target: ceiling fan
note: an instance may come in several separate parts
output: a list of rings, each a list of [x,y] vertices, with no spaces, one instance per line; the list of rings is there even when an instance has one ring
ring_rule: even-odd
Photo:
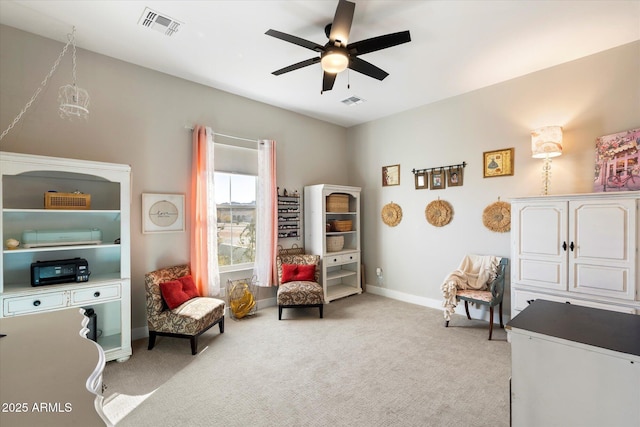
[[[355,8],[355,3],[344,0],[339,0],[333,22],[325,26],[325,34],[330,40],[323,46],[307,40],[275,30],[269,29],[265,34],[306,48],[320,53],[319,57],[311,58],[275,71],[271,74],[279,75],[321,62],[323,72],[322,92],[332,90],[337,74],[348,68],[381,81],[388,76],[387,72],[360,58],[358,56],[391,47],[411,41],[409,30],[371,38],[348,44],[348,40]]]

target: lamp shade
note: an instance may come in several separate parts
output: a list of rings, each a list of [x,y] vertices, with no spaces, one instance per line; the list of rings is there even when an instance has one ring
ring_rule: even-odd
[[[349,60],[345,49],[339,48],[333,48],[328,50],[321,56],[321,64],[322,68],[325,72],[334,74],[345,70],[349,64]]]
[[[531,132],[531,141],[532,157],[536,158],[554,157],[562,155],[562,127],[558,126],[547,126],[535,130]]]

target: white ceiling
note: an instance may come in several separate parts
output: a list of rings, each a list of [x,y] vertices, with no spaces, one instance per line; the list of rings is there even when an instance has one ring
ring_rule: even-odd
[[[349,42],[405,30],[411,31],[412,42],[361,56],[390,74],[385,80],[379,81],[351,71],[340,73],[332,91],[321,94],[321,67],[317,64],[279,76],[271,75],[272,71],[315,56],[316,52],[264,35],[268,29],[274,29],[325,45],[324,28],[333,18],[338,0],[308,1],[208,1],[0,0],[0,23],[63,42],[74,25],[78,47],[347,127],[372,120],[471,91],[640,39],[640,0],[613,1],[521,0],[485,1],[407,1],[357,0]],[[183,23],[178,33],[170,37],[139,25],[138,21],[146,7]],[[366,99],[365,103],[347,107],[339,101],[354,95]],[[82,56],[78,60],[78,80],[82,87]]]

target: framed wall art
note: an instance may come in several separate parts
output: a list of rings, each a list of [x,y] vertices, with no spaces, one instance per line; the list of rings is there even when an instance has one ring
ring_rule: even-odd
[[[142,193],[142,229],[143,233],[173,232],[180,232],[185,230],[184,206],[185,198],[183,194],[162,194]]]
[[[640,127],[622,132],[603,136],[596,138],[596,153],[594,183],[593,192],[630,191],[640,190]]]
[[[514,174],[514,148],[483,152],[483,178],[491,177],[509,176]]]
[[[447,184],[449,187],[458,186],[463,186],[463,168],[459,166],[451,167],[447,170]]]
[[[392,186],[400,184],[400,164],[387,166],[382,167],[382,186]]]
[[[428,173],[427,171],[423,171],[421,172],[416,172],[415,175],[415,189],[428,189],[429,185],[428,184]]]
[[[445,180],[446,181],[445,171],[444,169],[441,169],[437,170],[433,170],[430,175],[431,187],[432,190],[437,189],[444,189],[446,186]]]

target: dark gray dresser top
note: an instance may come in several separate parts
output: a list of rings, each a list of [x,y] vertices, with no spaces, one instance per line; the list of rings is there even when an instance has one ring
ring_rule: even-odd
[[[537,299],[507,324],[507,329],[519,329],[546,335],[632,355],[640,356],[640,315],[635,315]]]

